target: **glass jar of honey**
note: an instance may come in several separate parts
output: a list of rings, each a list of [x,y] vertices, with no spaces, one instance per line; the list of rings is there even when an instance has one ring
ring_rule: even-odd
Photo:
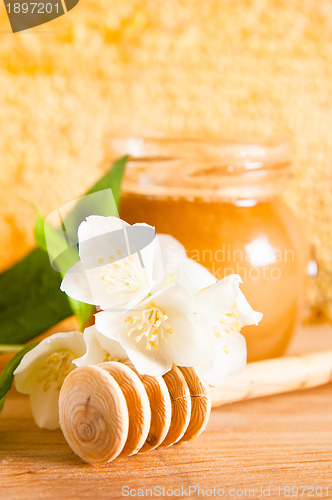
[[[290,175],[289,151],[286,144],[276,141],[257,142],[253,141],[242,142],[213,140],[154,138],[113,138],[109,144],[113,159],[128,153],[130,157],[124,180],[120,209],[120,216],[129,223],[144,222],[155,226],[157,232],[171,234],[185,246],[188,256],[205,266],[219,279],[231,273],[239,274],[244,282],[241,288],[254,309],[264,313],[263,319],[258,327],[245,327],[242,332],[246,336],[249,361],[278,356],[284,353],[300,316],[306,264],[305,244],[297,222],[287,206],[283,203],[281,195]]]

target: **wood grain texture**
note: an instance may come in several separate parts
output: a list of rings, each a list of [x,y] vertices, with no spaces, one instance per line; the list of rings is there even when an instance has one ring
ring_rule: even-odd
[[[155,377],[144,375],[140,375],[135,369],[133,364],[128,360],[123,362],[132,369],[139,377],[142,382],[147,394],[149,400],[151,411],[151,420],[149,432],[146,441],[139,452],[145,452],[150,451],[158,447],[164,440],[170,427],[172,414],[172,406],[170,396],[165,382],[162,377]]]
[[[183,375],[179,368],[173,365],[172,369],[166,373],[163,377],[168,389],[171,401],[172,409],[172,414],[170,427],[165,439],[160,446],[164,447],[170,446],[178,442],[182,438],[186,431],[190,422],[191,414],[191,400],[189,388]]]
[[[99,367],[108,372],[118,383],[125,397],[128,410],[129,422],[128,437],[123,449],[119,456],[126,457],[137,453],[144,444],[147,438],[150,427],[151,417],[150,403],[146,392],[142,383],[137,374],[127,366],[122,363],[116,362],[106,362],[99,365]]]
[[[220,387],[215,387],[211,389],[213,408],[225,404],[230,403],[298,390],[302,390],[332,383],[332,349],[316,352],[299,354],[294,356],[288,356],[256,362],[248,363],[244,369],[238,374],[228,377],[224,385]]]
[[[33,422],[27,398],[19,395],[13,390],[0,417],[0,500],[41,499],[81,499],[90,498],[99,499],[122,498],[122,488],[152,488],[156,486],[167,488],[222,488],[227,492],[232,488],[236,490],[255,489],[255,498],[260,498],[260,488],[271,486],[269,498],[280,499],[277,488],[296,485],[330,486],[330,495],[326,496],[326,490],[320,498],[332,498],[331,461],[332,457],[332,386],[324,387],[227,405],[212,410],[209,423],[205,431],[199,438],[187,443],[169,448],[159,448],[151,452],[117,460],[111,463],[95,467],[83,463],[70,449],[60,431],[46,431],[38,428]],[[332,327],[304,328],[293,342],[292,353],[331,348],[332,342]],[[191,498],[198,498],[193,492]]]
[[[198,437],[204,430],[208,422],[211,409],[211,397],[209,387],[202,382],[193,368],[179,367],[179,368],[187,383],[190,392],[191,400],[191,415],[189,424],[184,434],[179,443],[182,443]]]
[[[60,392],[59,403],[59,410],[60,426],[67,441],[74,452],[88,463],[105,462],[113,460],[121,453],[127,441],[129,425],[129,416],[125,397],[116,380],[106,371],[94,366],[84,366],[72,371],[63,384]]]

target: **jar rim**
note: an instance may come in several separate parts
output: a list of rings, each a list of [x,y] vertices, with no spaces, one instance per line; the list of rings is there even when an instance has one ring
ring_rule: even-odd
[[[193,137],[159,136],[114,136],[109,139],[109,145],[114,156],[129,155],[131,163],[134,167],[135,162],[170,162],[178,160],[189,160],[203,169],[218,169],[218,175],[235,173],[274,170],[288,170],[291,162],[290,146],[288,141],[282,138],[252,139],[227,139],[210,137],[204,138]]]
[[[224,199],[270,198],[279,194],[284,188],[285,182],[290,176],[290,150],[288,141],[273,138],[260,140],[254,139],[236,140],[231,139],[153,136],[113,136],[107,144],[113,159],[128,154],[129,160],[123,183],[123,192],[129,192],[151,196],[186,196]]]

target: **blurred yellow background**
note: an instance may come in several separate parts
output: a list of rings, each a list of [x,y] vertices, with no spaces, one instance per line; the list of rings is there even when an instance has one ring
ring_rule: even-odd
[[[210,135],[225,137],[270,136],[289,137],[293,147],[295,179],[287,197],[288,202],[305,223],[306,236],[314,247],[319,264],[319,278],[312,283],[309,292],[311,304],[332,318],[332,179],[330,162],[332,157],[332,0],[82,0],[70,13],[36,29],[12,35],[3,4],[0,11],[0,204],[1,270],[17,259],[33,245],[34,211],[27,202],[34,202],[44,214],[81,193],[102,173],[103,141],[105,134],[120,130],[126,133],[161,131],[167,134]]]

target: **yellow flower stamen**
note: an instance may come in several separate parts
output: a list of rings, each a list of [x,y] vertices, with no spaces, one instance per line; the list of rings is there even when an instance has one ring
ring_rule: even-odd
[[[111,353],[105,352],[105,357],[103,361],[103,362],[107,362],[112,361],[112,358],[110,354]]]
[[[133,316],[128,316],[125,320],[126,324],[127,323],[133,324],[135,321]]]
[[[237,309],[237,305],[234,301],[232,310],[225,313],[224,316],[219,319],[218,323],[214,324],[215,329],[214,336],[219,339],[223,336],[223,333],[230,334],[233,332],[240,332],[242,326],[240,321],[238,319],[239,315]]]
[[[142,282],[145,278],[145,271],[142,267],[138,259],[135,259],[131,256],[115,261],[114,255],[110,255],[108,259],[108,263],[95,274],[95,278],[102,280],[106,288],[106,292],[110,293],[115,290],[120,291],[136,291],[142,284]],[[101,258],[97,260],[101,265],[105,260]],[[119,256],[119,249],[117,253]]]
[[[45,393],[53,383],[55,383],[57,390],[60,390],[63,382],[66,377],[72,369],[74,369],[72,362],[75,356],[71,351],[67,350],[63,350],[56,352],[54,352],[45,360],[40,369],[40,372],[37,378],[37,382],[43,382],[43,386],[42,388]]]
[[[136,333],[135,340],[138,344],[143,338],[146,342],[146,349],[151,350],[151,349],[158,350],[160,346],[160,343],[166,344],[168,340],[166,334],[170,335],[173,334],[173,329],[168,326],[168,317],[155,303],[151,303],[147,308],[142,310],[137,316],[130,315],[125,318],[124,322],[133,325],[127,333],[128,337]]]

